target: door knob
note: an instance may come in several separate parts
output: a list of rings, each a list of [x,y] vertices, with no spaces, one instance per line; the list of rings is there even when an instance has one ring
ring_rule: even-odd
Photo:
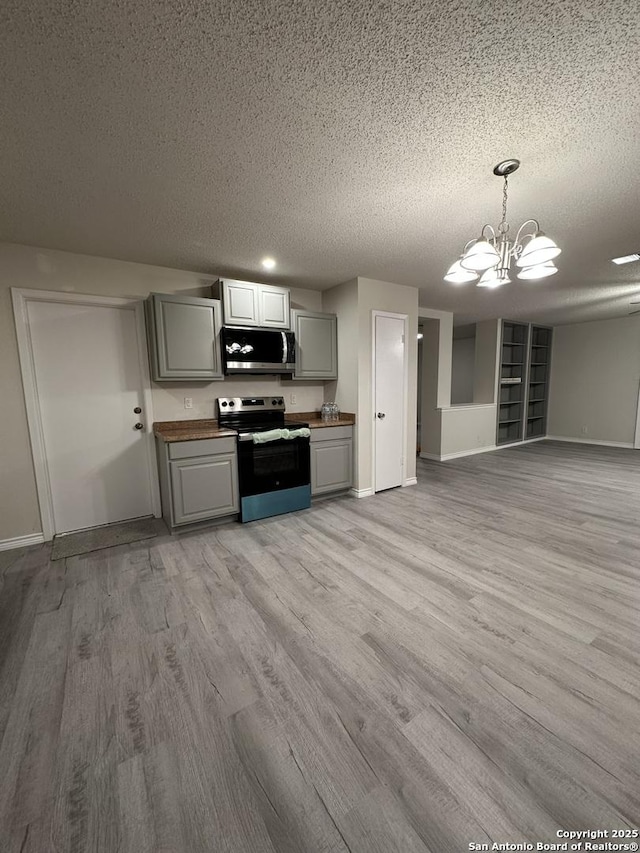
[[[378,412],[377,414],[377,418],[380,419],[384,419],[385,417],[385,413]]]
[[[135,428],[136,430],[140,430],[144,428],[144,427],[143,423],[139,422],[135,424]]]
[[[132,410],[137,414],[140,414],[142,411],[141,407],[137,406]]]

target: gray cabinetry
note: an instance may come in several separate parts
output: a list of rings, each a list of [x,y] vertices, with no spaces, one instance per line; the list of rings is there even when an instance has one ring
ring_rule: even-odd
[[[251,327],[260,327],[290,329],[290,294],[288,289],[264,284],[226,279],[220,279],[214,286],[214,294],[222,298],[224,314],[224,324]]]
[[[163,516],[171,528],[187,524],[236,514],[239,510],[237,459],[235,438],[220,438],[169,443],[159,442],[158,447]]]
[[[291,310],[292,327],[295,333],[296,343],[296,362],[294,378],[301,379],[321,379],[328,380],[337,378],[337,319],[336,315],[297,309]]]
[[[353,429],[350,425],[341,427],[325,427],[311,430],[310,446],[311,460],[311,496],[317,496],[345,490],[352,486],[352,442]]]
[[[152,293],[146,304],[152,372],[154,381],[181,380],[197,380],[208,381],[223,379],[220,345],[221,306],[218,300],[168,294]]]

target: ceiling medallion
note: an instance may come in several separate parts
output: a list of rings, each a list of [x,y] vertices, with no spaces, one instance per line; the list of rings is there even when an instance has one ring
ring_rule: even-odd
[[[482,227],[480,236],[466,244],[460,257],[447,271],[443,280],[454,283],[464,283],[478,280],[476,286],[494,288],[510,283],[510,268],[513,261],[518,270],[517,277],[522,280],[533,280],[551,276],[558,271],[553,261],[562,250],[541,231],[537,220],[529,219],[519,227],[514,241],[509,239],[509,226],[507,222],[508,177],[520,167],[520,160],[510,158],[496,165],[493,170],[493,174],[504,178],[502,213],[502,219],[496,230],[488,223]]]

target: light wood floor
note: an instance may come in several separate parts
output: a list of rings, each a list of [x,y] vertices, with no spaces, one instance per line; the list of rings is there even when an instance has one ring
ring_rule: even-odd
[[[147,853],[351,851],[355,853],[461,853],[473,842],[557,841],[557,829],[614,829],[640,823],[640,452],[575,445],[539,443],[441,464],[419,462],[419,485],[361,500],[338,498],[298,514],[113,549],[49,564],[47,546],[0,554],[0,849],[5,853]]]

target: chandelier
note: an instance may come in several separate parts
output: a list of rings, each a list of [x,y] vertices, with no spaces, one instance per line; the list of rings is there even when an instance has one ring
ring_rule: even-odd
[[[529,219],[519,227],[514,241],[509,238],[509,225],[507,221],[508,177],[520,167],[520,160],[508,159],[497,164],[493,170],[493,174],[504,178],[502,214],[502,219],[496,231],[488,223],[483,226],[479,237],[470,241],[466,244],[460,257],[449,269],[444,277],[445,281],[456,283],[476,281],[479,287],[495,288],[510,282],[511,265],[514,261],[518,278],[524,280],[535,280],[553,275],[558,271],[553,261],[562,250],[541,231],[537,220]]]

